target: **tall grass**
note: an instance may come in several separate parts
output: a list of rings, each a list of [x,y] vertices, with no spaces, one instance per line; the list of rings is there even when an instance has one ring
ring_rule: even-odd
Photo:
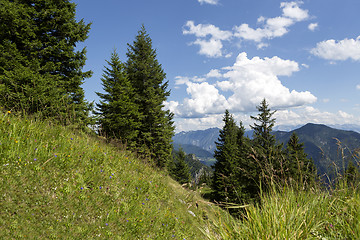
[[[282,188],[278,187],[267,193],[262,193],[260,203],[243,206],[242,219],[235,219],[226,212],[201,198],[196,192],[185,190],[165,173],[154,169],[146,160],[142,160],[128,152],[107,144],[96,137],[79,132],[43,121],[39,122],[29,117],[17,117],[10,113],[0,113],[0,239],[196,239],[360,239],[360,194],[358,189],[347,186],[347,181],[339,181],[335,187],[324,191],[319,186],[306,190],[295,190],[290,187]]]
[[[155,170],[144,160],[139,159],[130,153],[104,143],[97,138],[46,122],[38,122],[30,118],[13,117],[11,113],[0,114],[0,239],[165,239],[203,239],[204,235],[198,228],[205,224],[203,218],[211,208],[200,201],[198,210],[195,203],[199,198],[195,193],[186,191],[163,172]]]
[[[319,183],[310,188],[303,188],[296,184],[283,184],[272,181],[268,192],[260,194],[260,202],[250,204],[245,206],[235,206],[243,209],[241,219],[230,219],[221,215],[214,223],[210,221],[206,229],[213,229],[209,232],[218,232],[222,239],[334,239],[360,239],[360,194],[359,183],[349,183],[343,172],[338,174],[336,184],[325,187]],[[218,239],[208,234],[208,239]]]

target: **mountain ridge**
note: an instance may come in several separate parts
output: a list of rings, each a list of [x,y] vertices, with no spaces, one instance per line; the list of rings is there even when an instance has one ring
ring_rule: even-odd
[[[304,143],[304,149],[306,154],[313,159],[319,174],[325,174],[333,175],[335,170],[330,168],[334,163],[341,168],[346,167],[347,163],[352,156],[352,152],[360,149],[360,133],[350,130],[337,129],[324,124],[308,123],[298,128],[290,131],[272,131],[279,143],[283,143],[285,146],[291,135],[294,131],[299,136],[299,140]],[[216,143],[219,133],[220,128],[211,128],[204,130],[199,130],[187,132],[181,132],[181,134],[176,134],[173,139],[174,143],[180,145],[185,144],[190,145],[194,145],[212,154],[216,148],[215,141]],[[246,132],[245,135],[249,136],[253,135],[251,130]],[[345,156],[341,156],[340,146],[344,151]],[[342,162],[344,160],[347,162]]]

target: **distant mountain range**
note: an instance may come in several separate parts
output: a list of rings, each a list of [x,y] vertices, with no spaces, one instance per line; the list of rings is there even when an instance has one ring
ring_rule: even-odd
[[[341,170],[347,163],[343,163],[343,159],[347,160],[352,157],[350,155],[360,149],[360,133],[358,132],[333,128],[325,125],[310,123],[291,131],[275,131],[273,132],[278,142],[286,144],[290,137],[292,132],[296,132],[299,137],[300,141],[304,143],[305,152],[313,159],[320,175],[326,173],[333,176],[334,164]],[[215,142],[218,141],[219,132],[220,128],[212,128],[205,130],[201,130],[186,132],[180,132],[173,137],[175,148],[182,147],[187,154],[192,153],[201,158],[211,158],[216,148]],[[250,137],[252,136],[252,131],[247,131],[246,135]],[[342,156],[339,146],[344,150],[344,158]]]

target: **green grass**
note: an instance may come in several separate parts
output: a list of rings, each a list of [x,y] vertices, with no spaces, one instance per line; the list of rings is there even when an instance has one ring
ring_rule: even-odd
[[[244,208],[244,218],[240,220],[232,218],[227,212],[201,198],[199,193],[184,189],[164,172],[154,169],[146,160],[142,160],[130,153],[105,143],[102,139],[59,126],[25,117],[17,117],[7,113],[0,113],[0,239],[188,239],[349,239],[360,239],[360,193],[343,185],[329,192],[318,189],[297,192],[289,188],[278,190],[262,196],[261,205],[251,204]],[[209,188],[197,190],[203,194],[209,194]],[[189,211],[195,213],[195,218]],[[195,207],[198,201],[199,208]]]
[[[205,212],[196,209],[194,202],[200,198],[193,192],[187,191],[161,171],[154,170],[145,160],[139,160],[130,153],[104,143],[98,138],[75,132],[71,129],[6,114],[0,115],[0,239],[61,239],[107,239],[203,239],[205,235],[198,229],[204,223],[203,216]],[[212,208],[204,203],[203,209]],[[189,210],[195,213],[196,217],[190,215]]]
[[[360,239],[360,193],[353,190],[345,188],[341,188],[328,192],[313,189],[308,191],[295,191],[288,188],[275,191],[269,194],[264,194],[261,198],[261,204],[251,204],[245,208],[243,220],[234,220],[219,214],[219,218],[213,222],[210,221],[208,227],[213,232],[218,232],[223,239],[308,239]],[[218,239],[209,234],[208,239]]]

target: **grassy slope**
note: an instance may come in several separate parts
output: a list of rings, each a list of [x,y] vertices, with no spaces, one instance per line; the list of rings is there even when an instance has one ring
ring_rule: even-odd
[[[127,152],[119,150],[96,139],[83,134],[76,134],[69,129],[44,123],[15,117],[10,114],[1,114],[0,119],[0,227],[0,239],[9,238],[55,238],[93,239],[98,238],[131,239],[203,239],[204,235],[199,229],[204,223],[202,216],[209,213],[210,206],[200,201],[201,211],[195,207],[195,201],[199,199],[198,195],[184,190],[175,182],[162,172],[154,170],[145,162],[136,158]],[[189,210],[195,213],[196,217],[190,215]]]
[[[185,190],[161,171],[156,171],[145,162],[136,158],[129,153],[103,143],[98,139],[65,128],[1,113],[0,122],[0,239],[165,239],[353,239],[360,239],[360,194],[341,187],[330,194],[317,190],[297,193],[291,190],[279,191],[262,197],[262,207],[251,205],[246,208],[245,216],[247,220],[241,221],[232,218],[225,212],[201,199],[196,193]],[[195,213],[196,217],[190,215],[189,210]],[[194,207],[197,200],[200,208]]]

